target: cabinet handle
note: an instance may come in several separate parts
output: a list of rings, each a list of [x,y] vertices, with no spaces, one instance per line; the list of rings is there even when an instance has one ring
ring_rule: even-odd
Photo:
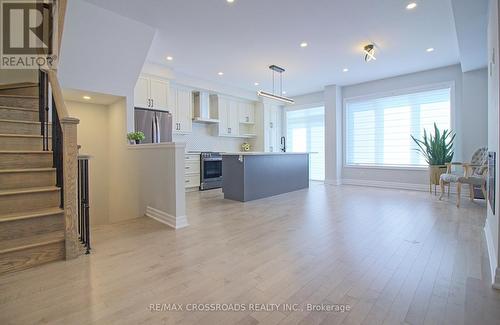
[[[188,166],[186,166],[185,169],[190,169],[190,167]]]
[[[273,122],[270,122],[270,128],[273,128]]]
[[[151,99],[152,107],[154,107],[154,99]]]
[[[247,115],[246,119],[246,122],[249,122],[249,117]]]
[[[270,146],[270,152],[273,152],[273,148],[274,147]]]
[[[191,181],[187,180],[184,182],[188,183]]]

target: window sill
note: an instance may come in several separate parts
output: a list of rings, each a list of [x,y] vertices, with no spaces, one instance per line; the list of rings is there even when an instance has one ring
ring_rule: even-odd
[[[388,165],[345,165],[342,167],[352,169],[371,169],[392,170],[399,170],[418,171],[427,171],[429,167],[425,166],[412,166],[392,165],[394,166]]]

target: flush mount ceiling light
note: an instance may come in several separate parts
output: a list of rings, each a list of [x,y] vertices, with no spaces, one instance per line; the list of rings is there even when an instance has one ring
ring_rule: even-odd
[[[301,44],[300,42],[300,47],[303,48],[307,47],[308,45],[308,43],[306,42],[302,42]]]
[[[91,97],[86,95],[82,97],[84,98],[82,99],[89,100],[91,99]]]
[[[234,3],[234,0],[225,0],[229,3]]]
[[[167,55],[166,60],[171,61],[173,60],[173,57],[172,56],[168,56]]]
[[[348,68],[344,68],[343,71],[343,72],[347,72],[350,70]]]
[[[427,48],[426,51],[429,52],[433,52],[434,50],[434,48],[430,47],[431,48]]]
[[[285,69],[275,65],[272,65],[268,67],[270,68],[268,69],[272,70],[272,82],[273,86],[272,93],[261,90],[257,92],[258,96],[264,97],[279,101],[290,104],[294,104],[294,100],[293,99],[282,96],[281,95],[286,93],[283,90],[283,72],[285,72]],[[275,93],[275,73],[279,73],[280,84],[279,89],[278,88],[280,96]]]
[[[254,86],[259,86],[259,84],[260,83],[256,82],[255,81]]]
[[[224,75],[224,73],[222,72],[218,72],[219,77],[220,76]]]
[[[376,60],[375,53],[375,48],[373,44],[369,44],[364,47],[364,52],[365,54],[364,59],[366,62],[370,62],[372,60]]]
[[[417,6],[418,5],[414,2],[410,2],[412,3],[409,3],[406,7],[407,10],[411,10],[416,8]]]

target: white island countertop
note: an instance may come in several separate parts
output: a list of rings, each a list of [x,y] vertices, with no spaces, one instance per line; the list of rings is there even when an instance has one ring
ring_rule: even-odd
[[[267,155],[298,155],[311,154],[314,152],[254,152],[248,151],[250,152],[229,152],[221,153],[222,156],[232,156],[239,155],[237,156],[244,155],[250,156]]]

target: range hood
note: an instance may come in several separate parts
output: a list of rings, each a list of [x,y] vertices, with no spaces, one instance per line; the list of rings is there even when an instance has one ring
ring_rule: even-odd
[[[211,117],[210,110],[210,97],[209,93],[200,91],[201,92],[193,92],[193,103],[194,113],[193,122],[206,123],[219,123],[219,120]]]

